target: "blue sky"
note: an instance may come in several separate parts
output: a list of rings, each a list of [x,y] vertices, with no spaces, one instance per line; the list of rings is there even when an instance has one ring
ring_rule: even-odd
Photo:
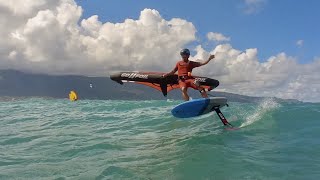
[[[0,36],[0,69],[13,69],[35,73],[56,74],[72,74],[94,76],[106,76],[119,71],[147,71],[166,72],[171,70],[179,58],[180,48],[189,47],[192,51],[191,60],[205,60],[211,52],[217,55],[215,59],[205,66],[194,70],[194,74],[217,79],[221,82],[216,90],[246,95],[291,98],[307,101],[320,101],[320,53],[319,38],[320,26],[319,20],[320,14],[320,1],[316,0],[301,1],[281,0],[204,0],[191,1],[171,0],[62,0],[54,1],[50,0],[34,1],[15,0],[21,3],[11,3],[11,1],[0,1]]]
[[[255,8],[251,14],[245,11],[249,9],[243,0],[229,0],[225,1],[219,0],[200,0],[196,1],[164,0],[159,1],[143,0],[136,1],[128,0],[77,0],[77,3],[83,7],[83,18],[87,18],[95,14],[99,16],[99,20],[103,22],[123,22],[126,18],[137,19],[141,11],[146,8],[156,9],[164,19],[169,20],[173,18],[181,18],[193,23],[197,30],[197,36],[203,46],[207,44],[205,35],[209,32],[218,32],[231,38],[230,42],[234,48],[242,50],[249,48],[258,48],[260,61],[264,61],[271,56],[284,51],[287,55],[297,57],[299,63],[306,63],[311,61],[316,57],[320,56],[320,47],[318,44],[320,37],[318,34],[320,31],[320,25],[319,21],[320,13],[319,9],[320,5],[320,1],[314,0],[304,1],[280,0],[258,0],[259,7]],[[296,43],[299,40],[303,40],[303,45],[298,47]]]

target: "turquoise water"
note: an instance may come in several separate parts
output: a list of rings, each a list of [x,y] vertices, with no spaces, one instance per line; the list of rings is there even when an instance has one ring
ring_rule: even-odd
[[[141,101],[83,100],[73,103],[65,99],[53,99],[32,98],[28,99],[8,100],[0,102],[0,179],[149,179],[203,179],[234,180],[243,179],[316,179],[320,179],[320,104],[300,103],[279,103],[272,99],[266,99],[258,103],[229,103],[230,107],[221,109],[232,124],[242,128],[233,131],[225,130],[217,116],[213,114],[209,114],[192,119],[184,120],[177,119],[171,116],[170,110],[182,101]]]

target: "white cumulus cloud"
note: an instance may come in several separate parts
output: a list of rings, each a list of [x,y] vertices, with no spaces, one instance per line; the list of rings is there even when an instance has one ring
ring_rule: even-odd
[[[223,90],[230,92],[255,96],[260,96],[279,97],[289,99],[297,99],[307,101],[320,101],[319,95],[320,81],[320,72],[315,69],[320,69],[320,59],[317,59],[309,64],[298,64],[296,59],[287,55],[283,52],[269,58],[265,62],[261,62],[258,58],[258,51],[256,48],[248,49],[242,51],[235,49],[229,44],[220,44],[209,52],[205,51],[200,45],[194,49],[198,52],[193,58],[194,60],[199,59],[206,59],[211,54],[215,54],[216,58],[207,65],[201,68],[195,69],[195,73],[214,78],[220,80],[221,83],[219,87]]]
[[[209,32],[208,34],[207,32],[207,36],[208,40],[219,42],[228,41],[230,41],[231,38],[229,37],[227,37],[220,33],[213,32]]]
[[[3,10],[0,20],[6,23],[0,25],[2,38],[0,43],[4,48],[0,48],[0,54],[2,60],[0,65],[2,69],[9,68],[35,72],[39,72],[53,74],[75,74],[98,75],[105,75],[113,70],[159,70],[172,59],[177,59],[179,50],[186,44],[195,40],[195,34],[196,30],[192,23],[182,19],[176,18],[169,20],[163,19],[158,11],[153,9],[144,9],[140,14],[139,19],[127,19],[123,22],[117,23],[101,22],[97,15],[92,16],[87,19],[80,19],[83,9],[72,0],[60,0],[55,3],[43,0],[36,3],[34,2],[29,5],[23,1],[18,5],[4,1],[0,1],[0,6]],[[17,12],[18,9],[28,5],[24,12]],[[11,24],[12,21],[17,23]]]

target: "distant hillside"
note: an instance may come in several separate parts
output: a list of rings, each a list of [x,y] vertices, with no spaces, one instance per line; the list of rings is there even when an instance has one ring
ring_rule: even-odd
[[[165,97],[157,90],[144,86],[132,83],[128,83],[121,85],[113,81],[108,77],[96,77],[74,76],[54,76],[39,74],[32,74],[11,70],[0,70],[0,96],[13,97],[29,97],[34,96],[60,98],[67,98],[70,91],[75,90],[81,99],[111,99],[134,100],[164,99],[181,99],[181,92],[178,90],[174,90],[169,93],[167,97]],[[252,97],[220,92],[210,92],[215,96],[222,96],[227,97],[229,101],[240,102],[245,102],[260,101],[261,97]],[[195,98],[200,97],[199,93],[196,91],[190,91],[191,96]],[[90,86],[92,83],[92,89]]]

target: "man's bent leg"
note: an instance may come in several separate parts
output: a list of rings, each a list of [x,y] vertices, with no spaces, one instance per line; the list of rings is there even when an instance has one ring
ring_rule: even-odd
[[[181,89],[183,98],[185,101],[189,101],[189,96],[187,92],[187,88],[186,87],[182,87]]]
[[[198,91],[201,93],[201,94],[203,98],[208,98],[208,96],[204,88],[201,88],[203,89]]]
[[[194,89],[199,90],[199,93],[200,91],[202,97],[204,98],[208,98],[208,96],[204,88],[200,86],[200,82],[196,80],[192,80],[189,82],[189,86],[193,88]]]

